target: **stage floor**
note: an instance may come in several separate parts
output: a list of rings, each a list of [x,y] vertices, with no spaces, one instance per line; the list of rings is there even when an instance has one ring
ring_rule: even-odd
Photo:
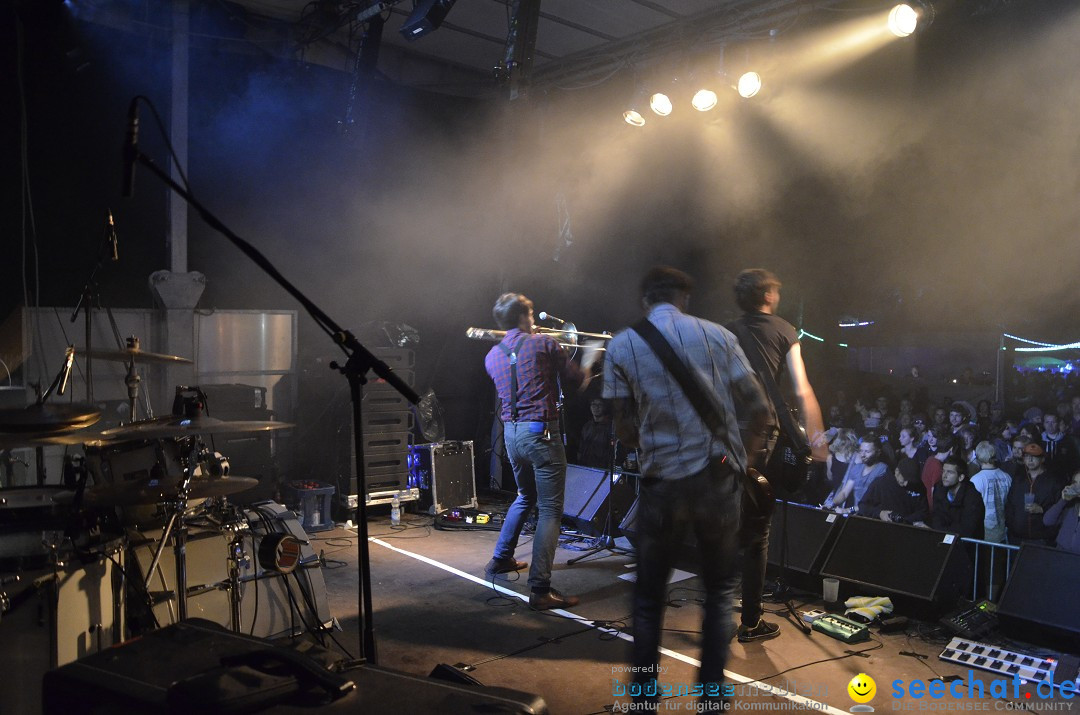
[[[498,534],[493,531],[441,531],[433,528],[430,516],[406,514],[401,527],[392,529],[388,516],[371,516],[369,522],[374,627],[378,665],[425,676],[440,662],[463,667],[484,685],[501,686],[543,695],[552,713],[576,715],[617,711],[629,701],[616,693],[628,678],[632,581],[619,578],[633,573],[633,558],[604,551],[572,566],[565,563],[581,553],[560,545],[552,583],[563,593],[580,596],[581,602],[569,612],[535,612],[528,607],[524,574],[498,579],[494,587],[482,575]],[[1073,701],[1058,694],[1043,700],[1030,684],[1002,699],[991,696],[992,681],[999,676],[975,669],[973,679],[983,683],[983,696],[968,691],[969,670],[938,659],[950,636],[932,624],[913,622],[904,634],[872,634],[872,640],[850,645],[817,632],[806,636],[777,612],[765,616],[782,627],[780,637],[748,645],[732,641],[728,665],[729,679],[737,685],[736,708],[747,710],[818,710],[844,714],[857,704],[848,693],[849,680],[863,672],[876,682],[876,693],[868,704],[876,710],[988,710],[1071,711]],[[700,580],[691,574],[670,584],[661,666],[666,669],[660,681],[675,691],[696,681],[703,594]],[[325,574],[331,610],[344,628],[337,640],[354,654],[358,650],[357,553],[355,531],[337,529],[312,535],[314,546],[329,560]],[[696,698],[674,695],[662,701],[660,712],[696,712]],[[914,698],[907,692],[914,680],[944,689],[944,696]],[[794,594],[799,610],[824,607],[819,598]],[[516,557],[530,560],[530,541],[524,537]],[[895,698],[895,681],[900,681],[905,697]],[[766,604],[766,610],[779,611],[780,604]],[[931,683],[942,678],[960,682]]]

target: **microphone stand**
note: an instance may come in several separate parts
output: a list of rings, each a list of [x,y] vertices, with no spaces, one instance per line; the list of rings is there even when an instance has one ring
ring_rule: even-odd
[[[359,573],[358,616],[361,631],[357,663],[377,663],[377,658],[372,613],[371,580],[366,519],[362,518],[366,488],[364,469],[361,410],[362,386],[366,381],[365,375],[370,370],[392,386],[413,404],[419,402],[419,396],[382,361],[361,344],[352,333],[342,328],[280,273],[255,247],[235,233],[195,198],[186,188],[175,181],[148,156],[136,147],[132,147],[134,158],[194,208],[205,222],[224,236],[295,299],[330,337],[346,356],[345,364],[331,363],[331,368],[341,372],[348,380],[351,396],[358,493],[356,521],[358,528],[357,544]]]
[[[93,403],[92,359],[90,354],[92,350],[92,315],[93,301],[97,290],[96,276],[105,261],[106,257],[114,255],[112,249],[112,236],[108,226],[104,234],[104,239],[99,246],[96,262],[91,270],[69,321],[73,323],[77,320],[80,311],[84,311],[85,348],[85,357],[84,366],[86,385],[87,403]]]

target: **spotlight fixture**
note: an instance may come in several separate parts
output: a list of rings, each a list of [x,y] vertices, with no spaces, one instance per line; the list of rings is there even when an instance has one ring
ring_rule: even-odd
[[[662,91],[657,91],[651,95],[649,101],[650,107],[654,113],[660,116],[669,116],[673,109],[673,104],[668,94]]]
[[[698,111],[705,112],[714,108],[718,102],[718,98],[716,92],[710,89],[702,88],[695,93],[691,101],[692,106]]]
[[[437,29],[442,23],[456,0],[420,0],[414,4],[414,8],[409,16],[402,25],[399,31],[407,40],[415,40]]]
[[[933,20],[935,13],[933,6],[928,2],[921,2],[917,0],[908,0],[906,2],[895,5],[889,12],[887,25],[890,31],[896,36],[901,38],[910,36],[917,31],[925,29]]]
[[[744,98],[749,98],[753,97],[759,93],[762,87],[762,79],[759,73],[753,71],[749,71],[742,74],[739,78],[736,87],[739,94]]]
[[[646,122],[645,117],[642,111],[645,105],[646,92],[643,87],[639,87],[634,93],[630,101],[622,115],[625,122],[636,127],[644,126]]]

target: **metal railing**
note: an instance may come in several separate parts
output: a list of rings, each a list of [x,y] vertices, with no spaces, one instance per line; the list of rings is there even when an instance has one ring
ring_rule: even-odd
[[[1012,569],[1012,563],[1015,553],[1019,551],[1019,546],[969,538],[960,538],[963,543],[973,545],[974,551],[970,597],[973,602],[984,598],[996,602]]]

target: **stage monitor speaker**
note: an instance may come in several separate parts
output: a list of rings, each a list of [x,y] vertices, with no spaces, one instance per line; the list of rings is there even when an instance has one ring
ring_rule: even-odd
[[[930,601],[953,602],[965,588],[970,588],[971,564],[958,536],[929,529],[854,516],[844,519],[838,536],[821,569],[821,576],[836,578],[859,585],[874,595],[887,595],[881,591]]]
[[[768,550],[768,562],[777,566],[781,565],[781,552],[786,535],[790,535],[786,542],[785,567],[793,571],[813,575],[818,573],[840,530],[843,518],[836,513],[798,504],[786,504],[787,529],[784,528],[785,504],[777,504],[771,520]]]
[[[1071,650],[1080,644],[1080,613],[1074,600],[1080,591],[1080,554],[1037,544],[1023,544],[1020,549],[999,602],[997,613],[1003,629],[1019,640],[1040,643],[1045,640],[1051,644]]]
[[[596,534],[602,533],[605,527],[608,499],[610,494],[612,510],[612,525],[619,524],[630,509],[634,499],[634,490],[628,485],[626,476],[617,473],[609,488],[606,470],[585,467],[569,464],[567,468],[563,513],[565,517],[574,521],[580,529]]]
[[[41,685],[44,715],[119,713],[251,713],[255,712],[387,715],[405,712],[462,715],[473,713],[502,713],[518,715],[544,715],[549,711],[541,696],[505,688],[452,682],[366,665],[337,672],[332,669],[341,657],[305,641],[275,642],[232,632],[202,619],[190,618],[47,672]],[[347,691],[341,684],[349,680],[356,685]],[[34,687],[28,683],[19,683],[19,687]]]

